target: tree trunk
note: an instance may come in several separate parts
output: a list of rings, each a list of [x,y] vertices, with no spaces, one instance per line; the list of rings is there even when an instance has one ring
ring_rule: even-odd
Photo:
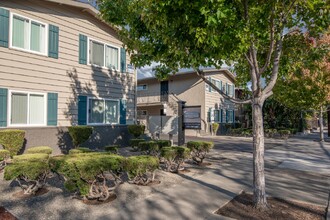
[[[319,120],[320,126],[320,141],[323,142],[324,140],[324,133],[323,118],[323,107],[321,107],[320,112]]]
[[[252,106],[253,116],[253,170],[254,180],[253,184],[254,196],[254,204],[257,209],[267,209],[267,204],[265,188],[265,183],[264,160],[264,137],[263,116],[262,112],[263,102],[258,98],[253,100]]]

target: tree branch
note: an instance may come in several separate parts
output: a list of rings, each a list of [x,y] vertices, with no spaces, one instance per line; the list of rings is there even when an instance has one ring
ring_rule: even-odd
[[[198,68],[196,69],[195,69],[197,73],[203,80],[206,83],[219,93],[222,96],[226,99],[236,104],[247,104],[252,102],[252,100],[251,99],[241,100],[233,98],[227,95],[221,90],[217,87],[205,77],[204,72]]]
[[[274,43],[274,16],[275,10],[274,12],[274,8],[273,6],[271,15],[271,19],[270,24],[271,22],[270,31],[270,43],[269,50],[267,56],[266,61],[264,65],[260,70],[260,74],[264,73],[268,66],[270,62],[272,53],[273,53]]]
[[[279,63],[281,55],[282,50],[283,36],[277,43],[273,64],[272,74],[269,82],[265,89],[264,88],[263,95],[265,95],[270,92],[271,92],[275,85],[277,80],[279,67]]]

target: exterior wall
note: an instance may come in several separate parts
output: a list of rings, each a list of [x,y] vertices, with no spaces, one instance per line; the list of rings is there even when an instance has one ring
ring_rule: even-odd
[[[83,34],[89,37],[120,47],[123,46],[115,32],[108,26],[104,24],[88,13],[75,8],[42,1],[37,1],[1,0],[0,6],[20,15],[46,23],[55,25],[59,27],[59,59],[55,59],[44,56],[22,51],[0,47],[0,88],[2,87],[14,90],[37,92],[54,92],[58,93],[58,126],[69,126],[73,123],[77,123],[77,110],[76,95],[82,95],[114,99],[127,98],[127,110],[128,120],[134,120],[134,113],[135,75],[119,73],[78,63],[79,55],[79,34]],[[130,63],[127,55],[127,63]]]
[[[113,29],[82,9],[72,7],[44,1],[26,0],[0,0],[0,6],[16,14],[48,24],[59,26],[59,58],[56,59],[45,56],[10,48],[6,48],[0,47],[0,88],[6,88],[10,90],[19,91],[46,93],[50,92],[58,94],[58,119],[57,123],[58,127],[65,127],[77,124],[78,105],[77,100],[77,95],[114,99],[127,99],[127,123],[133,123],[135,116],[135,74],[117,72],[104,68],[100,68],[89,65],[85,65],[79,64],[79,34],[85,35],[96,40],[116,46],[120,48],[122,44],[119,40],[117,35]],[[23,129],[28,130],[28,137],[41,137],[41,130],[44,137],[53,132],[52,130],[58,128],[42,127],[36,128],[24,127]],[[123,126],[110,126],[101,126],[99,127],[110,130]],[[107,141],[110,143],[114,141],[111,134]],[[130,63],[129,56],[126,56],[126,64]],[[36,144],[40,142],[34,141],[30,141]],[[55,145],[50,143],[47,145]]]
[[[48,127],[44,128],[19,128],[25,131],[25,141],[22,148],[21,153],[23,153],[28,149],[35,146],[50,146],[53,150],[53,155],[67,154],[69,150],[73,148],[72,140],[68,132],[68,127]],[[109,126],[94,126],[93,133],[90,138],[86,143],[82,144],[82,147],[87,147],[93,149],[104,149],[104,146],[115,144],[121,146],[128,146],[131,135],[128,133],[127,126],[119,125],[113,125]],[[0,147],[1,150],[1,144]]]

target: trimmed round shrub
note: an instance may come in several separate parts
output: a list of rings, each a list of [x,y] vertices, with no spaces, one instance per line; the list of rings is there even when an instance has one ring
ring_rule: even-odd
[[[192,156],[192,158],[197,164],[201,164],[205,158],[207,153],[214,147],[214,144],[212,142],[196,141],[190,141],[187,143],[187,147],[191,150]]]
[[[118,154],[118,151],[119,145],[111,145],[109,146],[105,146],[104,148],[106,152],[115,153],[113,154]]]
[[[134,136],[134,138],[138,138],[142,135],[144,134],[145,130],[145,126],[143,125],[128,125],[128,132]]]
[[[106,201],[118,185],[122,182],[119,175],[123,170],[125,159],[124,157],[116,155],[104,153],[89,153],[87,154],[80,154],[68,155],[56,157],[52,157],[50,161],[51,167],[54,171],[65,177],[65,185],[66,189],[72,192],[77,190],[83,199],[95,199],[101,201]]]
[[[23,146],[25,134],[25,131],[21,130],[17,130],[9,129],[7,130],[0,130],[0,143],[3,147],[5,149],[9,151],[11,156],[17,155],[17,154],[21,149]]]
[[[140,142],[139,145],[139,150],[143,152],[148,155],[157,156],[159,151],[159,147],[157,143],[158,142],[152,141],[143,141],[145,142]]]
[[[81,147],[77,147],[79,148],[69,150],[69,154],[74,154],[89,153],[94,152],[94,151],[88,148]]]
[[[142,155],[140,156],[133,156],[126,158],[124,169],[127,173],[130,180],[129,183],[140,185],[146,185],[153,181],[155,176],[155,172],[159,167],[159,160],[157,157],[151,156]]]
[[[265,133],[264,131],[266,137],[275,137],[273,136],[277,134],[277,130],[275,129],[265,129]]]
[[[285,130],[280,130],[278,131],[279,135],[283,138],[288,138],[291,133],[290,130],[284,129]]]
[[[18,181],[25,194],[35,194],[39,190],[44,187],[47,179],[50,172],[49,163],[49,154],[23,154],[25,155],[15,156],[14,157],[13,163],[5,167],[4,180],[14,180]]]
[[[73,141],[73,143],[76,148],[80,146],[82,144],[88,140],[91,135],[93,131],[93,128],[89,126],[73,126],[68,128],[69,133]]]
[[[167,140],[156,140],[154,141],[158,144],[159,148],[160,149],[164,147],[170,147],[171,145],[171,141]]]
[[[2,171],[5,167],[7,165],[7,161],[10,157],[10,152],[8,150],[4,150],[0,149],[0,171]]]
[[[49,157],[50,157],[49,154],[41,153],[35,153],[33,154],[28,154],[18,155],[13,157],[13,161],[14,163],[18,162],[31,161],[29,162],[33,161],[31,162],[38,161],[48,161]]]
[[[48,154],[52,154],[52,148],[51,148],[47,146],[37,146],[39,147],[34,147],[27,149],[26,153],[29,154],[43,153]]]
[[[175,172],[176,174],[179,170],[183,170],[184,168],[183,166],[184,160],[190,157],[190,149],[186,147],[182,146],[175,146],[171,147],[165,147],[161,149],[161,157],[165,159],[165,169],[170,172]]]
[[[8,150],[0,149],[0,161],[4,160],[10,157],[10,152]]]
[[[212,130],[214,134],[217,134],[217,132],[219,128],[219,123],[212,123]]]
[[[132,139],[129,141],[129,145],[135,150],[138,150],[139,148],[139,143],[144,142],[146,141],[143,139]]]

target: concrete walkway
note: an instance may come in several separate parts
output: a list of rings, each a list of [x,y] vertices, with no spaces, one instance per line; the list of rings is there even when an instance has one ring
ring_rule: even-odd
[[[123,183],[118,192],[118,197],[113,203],[96,206],[81,205],[79,201],[73,200],[60,189],[54,188],[52,192],[31,201],[25,201],[13,200],[3,197],[6,190],[0,188],[0,203],[20,219],[147,219],[230,219],[212,213],[229,201],[243,190],[252,192],[252,138],[243,138],[216,136],[216,137],[188,137],[187,140],[203,140],[214,141],[215,147],[209,155],[208,161],[213,165],[206,167],[190,167],[191,172],[179,175],[171,174],[161,177],[165,180],[159,185],[153,187],[133,186]],[[271,139],[266,140],[266,151],[265,155],[267,195],[274,196],[316,204],[326,207],[328,201],[330,186],[330,146],[328,142],[320,143],[312,140],[317,139],[317,134],[291,138],[287,141]],[[0,187],[4,187],[8,183],[4,184],[0,182]]]

